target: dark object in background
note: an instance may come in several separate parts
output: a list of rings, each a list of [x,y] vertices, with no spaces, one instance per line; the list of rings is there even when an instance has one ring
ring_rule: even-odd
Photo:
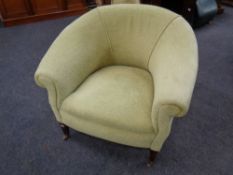
[[[144,4],[148,4],[157,5],[164,7],[173,11],[181,15],[194,27],[199,27],[207,23],[211,20],[213,19],[213,18],[217,13],[218,8],[217,5],[216,0],[142,0],[140,1]]]
[[[218,8],[217,14],[222,14],[224,12],[224,8],[222,6],[223,1],[221,0],[216,0]]]
[[[225,5],[233,6],[233,0],[222,0],[222,3]]]
[[[214,18],[214,17],[217,13],[218,9],[217,4],[215,0],[197,0],[196,3],[196,7],[197,11],[194,23],[195,27],[198,27],[203,25],[207,23]]]
[[[171,10],[181,15],[193,26],[194,26],[195,16],[196,12],[196,8],[195,4],[196,0],[166,0],[162,0],[160,5]]]

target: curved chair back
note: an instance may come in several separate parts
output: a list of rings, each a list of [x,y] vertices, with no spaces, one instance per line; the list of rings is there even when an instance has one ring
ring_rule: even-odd
[[[113,5],[115,6],[105,8],[105,7],[98,9],[102,22],[104,23],[107,36],[109,39],[109,43],[111,47],[112,58],[115,64],[120,64],[139,67],[142,68],[147,69],[147,65],[152,51],[156,43],[163,32],[166,28],[178,15],[168,10],[167,10],[153,6],[146,5],[142,7],[142,5]],[[122,8],[114,8],[117,6],[122,6]]]

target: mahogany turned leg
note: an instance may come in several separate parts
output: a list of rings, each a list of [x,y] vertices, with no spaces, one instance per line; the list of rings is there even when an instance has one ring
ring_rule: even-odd
[[[62,130],[64,135],[63,138],[64,140],[68,140],[68,139],[70,136],[69,131],[69,127],[64,124],[61,123],[59,124]]]
[[[150,167],[152,166],[158,153],[158,152],[151,150],[150,151],[149,157],[148,161],[147,166]]]

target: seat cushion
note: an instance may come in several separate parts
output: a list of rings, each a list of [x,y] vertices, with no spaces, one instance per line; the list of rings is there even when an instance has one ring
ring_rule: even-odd
[[[153,129],[151,119],[151,110],[153,98],[153,81],[150,73],[142,69],[125,66],[110,66],[101,69],[89,76],[76,91],[65,99],[61,107],[60,111],[63,117],[71,115],[84,120],[97,123],[101,125],[135,132],[152,133]],[[67,113],[70,115],[65,115]]]

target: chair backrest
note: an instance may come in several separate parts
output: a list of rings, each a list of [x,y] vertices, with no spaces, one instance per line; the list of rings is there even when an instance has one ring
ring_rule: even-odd
[[[130,5],[122,4],[120,5],[105,6],[103,7],[97,8],[100,18],[103,24],[106,31],[106,37],[108,37],[109,42],[111,50],[112,59],[114,64],[134,66],[142,68],[147,69],[149,59],[154,48],[158,40],[166,28],[172,21],[178,17],[178,15],[168,10],[158,7],[146,5],[136,5],[138,4]]]

